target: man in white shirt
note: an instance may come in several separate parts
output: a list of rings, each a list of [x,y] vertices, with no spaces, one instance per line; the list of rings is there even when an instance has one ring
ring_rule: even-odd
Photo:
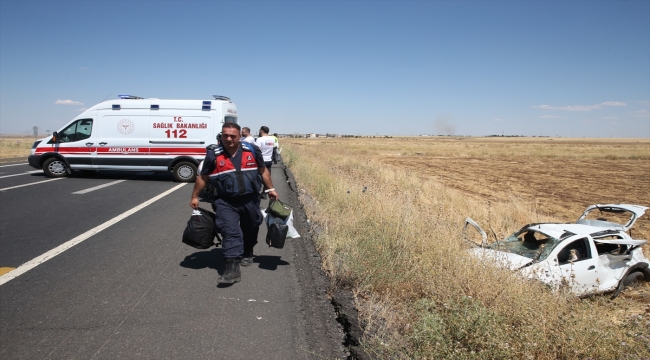
[[[276,165],[279,159],[279,147],[278,134],[276,133],[270,136],[274,139],[275,144],[274,144],[273,163]]]
[[[251,136],[250,132],[250,128],[246,127],[243,127],[241,133],[242,133],[241,136],[242,137],[241,141],[245,141],[252,144],[255,144],[255,139]]]
[[[268,136],[269,130],[268,126],[262,126],[259,131],[259,137],[255,140],[255,144],[260,148],[263,158],[266,167],[270,174],[273,161],[273,154],[275,143],[274,139],[270,136]],[[261,198],[266,200],[266,195],[267,194],[263,193]]]
[[[259,131],[259,136],[256,140],[255,143],[260,149],[262,153],[264,160],[266,166],[269,171],[271,171],[273,150],[275,145],[275,141],[272,137],[268,135],[270,129],[266,126],[262,126]]]

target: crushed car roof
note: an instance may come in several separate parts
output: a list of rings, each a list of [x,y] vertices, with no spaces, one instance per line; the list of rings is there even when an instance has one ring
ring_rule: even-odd
[[[567,233],[571,236],[575,235],[588,234],[592,236],[607,235],[611,234],[614,235],[620,232],[612,232],[610,233],[604,232],[602,227],[580,224],[560,224],[550,223],[548,224],[534,224],[526,227],[526,229],[540,232],[556,239],[562,240],[569,237]],[[639,245],[643,245],[647,240],[634,240],[630,242],[632,240],[604,240],[594,239],[595,241],[603,243]],[[640,241],[643,243],[635,243]]]
[[[588,225],[578,224],[564,224],[551,223],[547,224],[536,224],[526,227],[528,229],[540,232],[557,239],[561,239],[567,237],[563,235],[567,232],[574,234],[590,234],[602,231],[602,228],[592,226]]]

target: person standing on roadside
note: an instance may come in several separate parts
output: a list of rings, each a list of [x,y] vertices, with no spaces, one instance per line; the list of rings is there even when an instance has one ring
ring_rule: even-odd
[[[273,157],[274,142],[272,137],[268,136],[269,130],[268,126],[262,126],[259,131],[259,136],[256,140],[255,144],[259,147],[262,153],[265,165],[270,174],[271,170]],[[261,197],[262,199],[266,199],[266,194],[262,194]]]
[[[277,163],[279,159],[279,145],[278,134],[276,133],[270,136],[274,139],[274,148],[273,153],[272,160],[274,164],[278,164]]]
[[[256,145],[261,149],[262,153],[267,169],[271,172],[272,162],[273,150],[275,143],[272,137],[268,135],[269,133],[269,128],[266,126],[262,126],[259,131],[259,136],[256,140]]]
[[[190,205],[193,209],[199,209],[198,195],[208,182],[214,186],[217,190],[216,198],[213,203],[216,215],[215,222],[217,232],[221,233],[223,254],[226,261],[226,268],[223,274],[217,281],[223,284],[231,284],[241,281],[241,275],[240,266],[248,266],[253,264],[253,249],[257,242],[258,231],[263,219],[260,209],[260,179],[268,190],[265,191],[271,199],[279,199],[278,195],[273,186],[270,175],[260,150],[256,145],[241,141],[241,129],[239,125],[234,123],[227,123],[222,126],[222,138],[220,144],[212,149],[208,149],[200,175],[196,180],[192,194]]]
[[[242,141],[245,141],[249,143],[254,144],[255,143],[255,139],[251,136],[250,132],[250,128],[246,127],[243,127],[242,130]]]

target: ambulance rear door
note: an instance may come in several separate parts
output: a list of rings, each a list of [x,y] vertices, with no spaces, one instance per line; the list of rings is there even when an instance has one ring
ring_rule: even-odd
[[[100,127],[97,152],[98,169],[130,170],[145,171],[150,169],[149,150],[149,106],[143,101],[135,100],[124,100],[121,105],[125,106],[136,106],[140,108],[117,108],[103,111],[99,123]],[[132,101],[132,105],[123,103],[128,101]]]

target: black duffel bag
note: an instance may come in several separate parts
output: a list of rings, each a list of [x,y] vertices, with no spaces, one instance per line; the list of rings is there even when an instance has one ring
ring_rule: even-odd
[[[284,246],[285,242],[288,232],[288,225],[279,223],[271,223],[268,227],[266,239],[266,243],[270,246],[281,250]]]
[[[182,242],[197,249],[207,249],[214,245],[215,231],[214,233],[215,221],[215,214],[210,211],[200,208],[198,210],[194,210],[191,217],[188,221],[182,237]]]

